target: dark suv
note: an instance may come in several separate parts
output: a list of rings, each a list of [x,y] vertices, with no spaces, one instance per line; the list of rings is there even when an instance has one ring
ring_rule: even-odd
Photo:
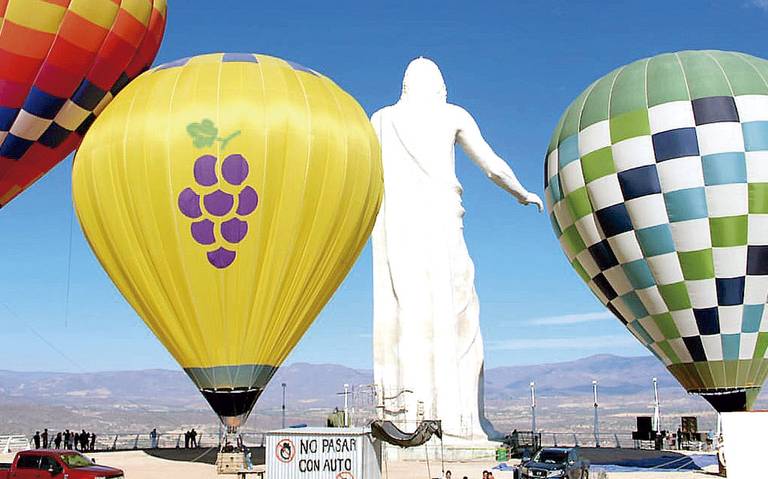
[[[589,476],[589,462],[581,457],[577,448],[543,448],[537,452],[531,460],[523,463],[520,467],[520,477],[524,479],[545,478],[572,479],[587,479]]]

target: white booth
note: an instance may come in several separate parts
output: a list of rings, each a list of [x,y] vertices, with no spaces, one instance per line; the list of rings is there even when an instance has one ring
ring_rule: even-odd
[[[326,428],[308,427],[306,428],[290,428],[267,432],[266,437],[266,479],[381,479],[381,442],[373,438],[368,428]]]

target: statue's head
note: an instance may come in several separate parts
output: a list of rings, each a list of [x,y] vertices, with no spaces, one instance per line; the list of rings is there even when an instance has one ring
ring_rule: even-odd
[[[418,57],[410,62],[406,69],[403,80],[401,100],[424,102],[445,102],[447,94],[446,87],[442,74],[436,63],[429,59],[422,57]]]

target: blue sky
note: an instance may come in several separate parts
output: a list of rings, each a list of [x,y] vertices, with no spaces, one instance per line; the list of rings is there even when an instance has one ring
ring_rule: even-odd
[[[511,164],[525,186],[542,195],[543,156],[552,130],[561,112],[590,82],[618,66],[646,56],[683,49],[725,49],[768,57],[764,23],[768,20],[768,0],[584,1],[535,0],[529,1],[305,1],[257,2],[242,0],[169,0],[169,22],[157,63],[208,52],[258,52],[293,60],[324,73],[357,98],[369,113],[398,99],[403,69],[411,59],[422,54],[438,62],[448,85],[449,100],[472,111],[492,147]],[[0,212],[0,324],[0,369],[73,371],[177,367],[174,362],[114,288],[93,257],[76,222],[71,230],[70,157]],[[544,214],[519,206],[461,154],[457,160],[458,174],[465,188],[465,235],[476,266],[487,367],[577,358],[596,353],[646,354],[619,322],[609,316],[567,264]],[[330,362],[365,368],[371,367],[372,294],[370,250],[367,246],[353,271],[287,361]]]

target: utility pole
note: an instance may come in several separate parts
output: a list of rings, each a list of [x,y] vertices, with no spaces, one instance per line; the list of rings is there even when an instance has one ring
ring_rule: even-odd
[[[285,429],[286,425],[286,383],[284,382],[280,385],[282,385],[282,428]]]
[[[536,429],[536,403],[535,386],[535,382],[531,381],[530,383],[531,401],[531,414],[532,412],[531,421],[531,430],[535,435]]]
[[[599,432],[598,406],[598,383],[595,379],[592,382],[593,389],[594,403],[594,431],[595,441],[596,447],[600,447]]]
[[[344,407],[343,411],[344,419],[343,421],[344,427],[349,427],[349,410],[348,397],[350,393],[350,388],[349,384],[344,384],[344,392],[338,393],[336,395],[344,395]],[[387,397],[383,399],[388,399]]]
[[[349,427],[349,421],[348,400],[349,388],[349,384],[344,384],[344,423],[345,427]]]
[[[657,378],[653,377],[652,381],[653,385],[654,395],[654,405],[653,428],[656,432],[661,430],[660,419],[660,405],[658,391],[657,382]]]

